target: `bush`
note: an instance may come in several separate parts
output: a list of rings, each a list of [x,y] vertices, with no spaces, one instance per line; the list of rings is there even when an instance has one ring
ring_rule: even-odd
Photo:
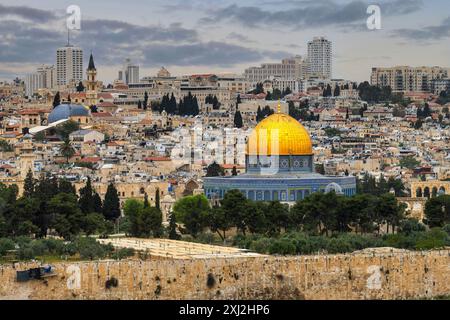
[[[252,241],[249,245],[249,249],[258,253],[265,254],[269,252],[269,248],[271,244],[272,240],[268,238],[260,238],[260,239]]]
[[[441,248],[449,244],[449,241],[448,234],[440,228],[433,228],[430,232],[424,233],[422,237],[420,237],[415,246],[417,250],[428,250],[436,248]]]
[[[14,250],[15,248],[15,244],[12,240],[4,238],[1,238],[0,241],[0,257],[5,255],[9,250]]]
[[[102,245],[92,238],[79,238],[75,241],[75,245],[82,259],[87,259],[91,260],[100,259],[104,258],[107,254],[107,247]],[[108,248],[109,251],[111,249],[109,248]]]
[[[296,254],[296,246],[294,245],[292,240],[286,239],[281,239],[277,240],[272,240],[270,245],[269,248],[269,253],[271,254],[292,255]]]
[[[450,224],[446,224],[442,229],[444,231],[450,236]]]
[[[401,222],[399,228],[399,232],[404,234],[409,235],[414,232],[422,232],[426,231],[426,229],[425,225],[421,223],[416,219],[408,219]]]
[[[112,254],[111,258],[118,260],[121,260],[129,257],[133,257],[135,253],[134,249],[130,248],[124,248],[118,250]]]
[[[346,239],[340,238],[333,238],[328,242],[327,251],[327,252],[332,254],[343,253],[351,252],[352,248],[350,244]]]
[[[17,257],[21,260],[30,260],[35,258],[35,255],[32,248],[29,246],[24,246],[19,249],[17,253]]]
[[[48,247],[45,241],[46,240],[36,240],[32,242],[31,241],[30,247],[32,251],[35,256],[41,256],[48,253],[49,252]]]

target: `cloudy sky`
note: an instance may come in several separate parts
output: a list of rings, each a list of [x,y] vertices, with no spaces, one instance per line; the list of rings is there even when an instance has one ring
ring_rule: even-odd
[[[258,65],[263,62],[273,62],[295,54],[305,55],[307,42],[315,36],[325,36],[333,42],[334,66],[333,77],[359,81],[368,80],[371,66],[414,65],[438,65],[450,67],[450,0],[302,0],[149,0],[69,0],[0,0],[0,80],[9,80],[33,71],[40,64],[55,64],[56,49],[67,42],[66,9],[69,5],[79,5],[82,15],[81,30],[72,32],[72,43],[82,47],[85,53],[86,65],[89,53],[93,51],[100,79],[108,83],[116,78],[118,70],[127,58],[141,65],[141,76],[152,75],[163,65],[172,73],[176,75],[205,72],[227,72],[242,73],[246,67]],[[379,4],[382,14],[382,30],[368,30],[366,26],[367,8],[370,4]]]

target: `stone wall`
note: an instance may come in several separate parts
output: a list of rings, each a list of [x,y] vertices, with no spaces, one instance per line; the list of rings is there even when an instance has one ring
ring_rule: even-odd
[[[450,293],[450,251],[416,252],[396,251],[384,253],[367,252],[344,255],[331,255],[287,257],[274,257],[195,260],[111,261],[68,263],[60,263],[55,265],[57,276],[41,281],[35,280],[24,283],[16,283],[16,271],[31,268],[33,264],[0,265],[0,299],[251,299],[403,299],[423,297],[432,297]]]

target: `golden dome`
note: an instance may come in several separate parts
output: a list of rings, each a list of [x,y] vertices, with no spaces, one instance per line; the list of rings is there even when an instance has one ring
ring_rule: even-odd
[[[247,145],[247,155],[278,155],[282,156],[287,155],[312,155],[312,143],[309,134],[301,123],[288,115],[280,113],[275,113],[260,122],[255,128],[249,137]]]

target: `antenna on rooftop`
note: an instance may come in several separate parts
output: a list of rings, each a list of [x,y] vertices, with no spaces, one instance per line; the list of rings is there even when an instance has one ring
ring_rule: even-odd
[[[67,46],[70,46],[70,28],[68,28],[67,32],[68,30],[67,42]]]

